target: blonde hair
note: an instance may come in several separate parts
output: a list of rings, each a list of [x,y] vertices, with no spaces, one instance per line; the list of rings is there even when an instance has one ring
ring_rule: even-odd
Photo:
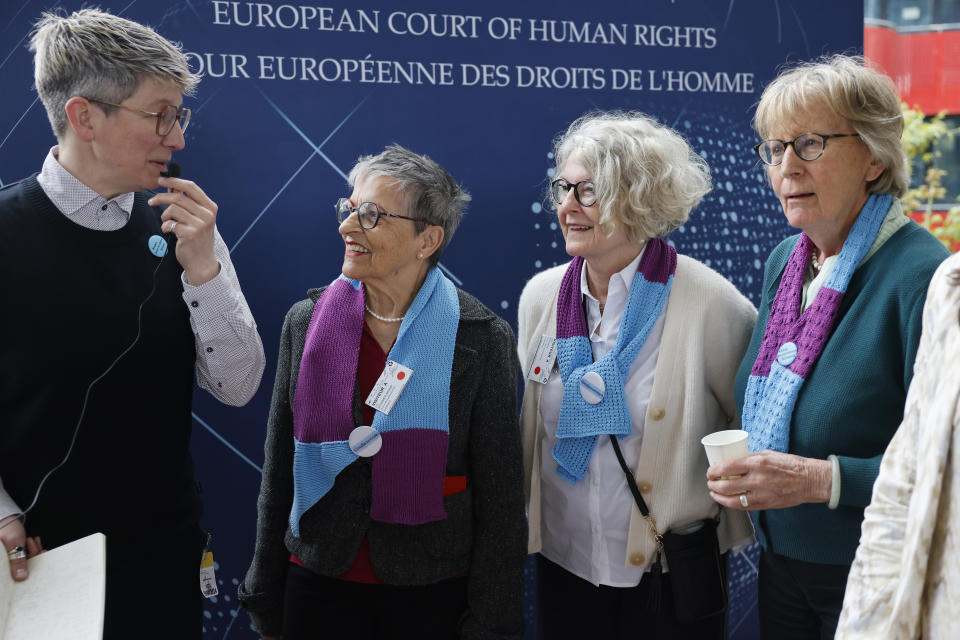
[[[686,222],[691,211],[711,189],[709,166],[676,131],[658,123],[642,112],[591,112],[576,120],[554,142],[557,178],[571,156],[579,160],[592,176],[601,215],[599,221],[601,229],[609,236],[618,228],[626,233],[629,240],[638,243],[651,238],[665,236]]]
[[[119,104],[136,92],[142,80],[148,77],[174,83],[182,94],[192,95],[200,79],[199,75],[192,73],[179,44],[170,42],[148,27],[95,9],[84,9],[65,16],[47,12],[35,23],[29,49],[34,52],[34,74],[37,91],[45,107],[55,135],[60,139],[66,132],[68,123],[65,111],[65,103],[76,95]],[[110,115],[116,108],[103,105],[104,111]]]
[[[904,123],[900,101],[891,78],[871,67],[862,56],[832,55],[784,69],[765,89],[760,99],[753,121],[754,128],[762,139],[770,138],[770,132],[776,125],[799,117],[809,110],[824,106],[849,122],[876,161],[885,168],[880,176],[867,184],[867,193],[888,193],[900,198],[909,186],[908,167],[901,140]]]

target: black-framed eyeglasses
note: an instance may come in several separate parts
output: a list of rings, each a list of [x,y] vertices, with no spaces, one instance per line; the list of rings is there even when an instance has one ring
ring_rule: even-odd
[[[152,112],[117,104],[107,102],[99,99],[87,98],[88,101],[104,105],[110,106],[157,118],[156,134],[162,137],[168,135],[172,130],[175,123],[179,122],[181,133],[185,133],[191,117],[191,108],[177,107],[173,105],[167,105],[158,112]]]
[[[335,205],[338,222],[342,223],[345,220],[353,213],[357,213],[361,227],[368,230],[376,227],[381,216],[385,216],[407,220],[427,223],[428,221],[422,218],[418,218],[389,213],[381,209],[379,205],[373,202],[363,202],[355,207],[349,198],[340,198]]]
[[[582,206],[588,207],[597,203],[597,197],[593,180],[583,180],[576,183],[569,183],[564,178],[559,178],[550,183],[550,194],[555,204],[560,205],[566,198],[570,190],[573,190],[576,201]]]
[[[847,134],[825,134],[809,132],[799,135],[791,141],[786,141],[775,139],[765,140],[753,147],[765,165],[776,166],[782,163],[787,147],[792,146],[797,157],[806,161],[812,161],[817,159],[823,154],[827,140],[832,138],[853,137],[859,137],[859,133]]]

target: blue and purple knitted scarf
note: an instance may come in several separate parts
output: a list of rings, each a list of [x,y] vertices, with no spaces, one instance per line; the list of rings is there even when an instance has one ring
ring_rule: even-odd
[[[872,245],[892,202],[892,196],[873,194],[868,198],[844,243],[833,270],[807,310],[801,311],[803,284],[814,246],[810,238],[803,232],[790,256],[773,302],[762,342],[746,388],[742,419],[743,428],[749,432],[749,450],[753,452],[765,450],[788,452],[791,417],[800,389],[815,365],[835,325],[837,313],[853,273]]]
[[[648,241],[634,277],[613,350],[594,362],[586,321],[580,284],[583,258],[577,256],[570,264],[561,283],[557,308],[557,360],[564,386],[553,456],[558,465],[557,472],[573,484],[585,476],[599,435],[610,434],[622,437],[631,434],[632,426],[625,396],[624,385],[630,368],[666,303],[677,264],[676,250],[659,237]],[[597,378],[591,372],[599,375],[601,386],[596,385]],[[587,402],[587,396],[597,403]]]
[[[407,366],[414,371],[388,416],[378,410],[371,426],[381,434],[382,448],[372,459],[373,490],[370,517],[376,521],[412,525],[445,519],[442,497],[449,436],[448,410],[453,353],[460,316],[459,298],[455,287],[435,266],[430,271],[406,314],[387,359]],[[292,534],[298,536],[301,516],[331,489],[338,474],[358,458],[347,441],[355,425],[352,411],[364,317],[365,295],[363,283],[341,276],[326,289],[316,303],[307,332],[294,398],[293,417],[295,449],[294,458],[294,498],[290,516]]]

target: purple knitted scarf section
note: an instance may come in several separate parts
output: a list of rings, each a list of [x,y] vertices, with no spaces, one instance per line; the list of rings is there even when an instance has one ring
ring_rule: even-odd
[[[758,355],[751,371],[752,375],[766,376],[773,362],[777,360],[778,351],[783,344],[792,341],[797,347],[796,359],[786,368],[805,379],[814,366],[832,330],[837,311],[844,296],[843,292],[825,287],[820,289],[813,303],[805,312],[801,312],[802,290],[804,279],[815,245],[804,232],[791,254],[772,305],[768,322]]]
[[[791,416],[801,388],[815,366],[835,326],[841,303],[854,272],[873,244],[892,201],[892,196],[872,194],[862,208],[842,246],[834,267],[808,309],[802,310],[803,284],[815,245],[806,233],[802,233],[789,258],[773,301],[761,345],[747,384],[742,415],[743,428],[750,433],[748,443],[750,451],[771,450],[789,452]]]
[[[355,427],[352,410],[364,320],[364,293],[362,288],[356,291],[348,280],[341,278],[334,281],[322,294],[315,306],[305,341],[294,401],[294,435],[300,442],[314,442],[345,441]],[[335,333],[336,338],[332,339],[331,333]]]
[[[382,449],[371,459],[373,484],[370,517],[376,521],[412,525],[445,519],[442,494],[449,440],[447,420],[450,372],[459,313],[455,287],[434,268],[407,314],[389,358],[413,367],[415,372],[389,416],[378,411],[372,425],[382,437]],[[364,317],[365,292],[361,282],[340,277],[326,289],[317,302],[308,328],[293,403],[294,442],[294,502],[291,514],[291,530],[299,536],[299,518],[331,489],[338,474],[357,459],[347,442],[354,427],[353,406]]]

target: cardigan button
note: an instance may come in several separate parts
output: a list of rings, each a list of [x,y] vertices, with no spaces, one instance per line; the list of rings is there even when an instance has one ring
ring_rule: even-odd
[[[642,482],[637,485],[640,492],[645,493],[650,493],[652,490],[652,485],[647,482]]]
[[[645,558],[644,554],[640,553],[635,553],[630,556],[630,564],[635,567],[644,566],[645,564]]]
[[[658,407],[651,410],[650,415],[651,419],[657,421],[662,420],[665,416],[665,409],[661,407]]]

